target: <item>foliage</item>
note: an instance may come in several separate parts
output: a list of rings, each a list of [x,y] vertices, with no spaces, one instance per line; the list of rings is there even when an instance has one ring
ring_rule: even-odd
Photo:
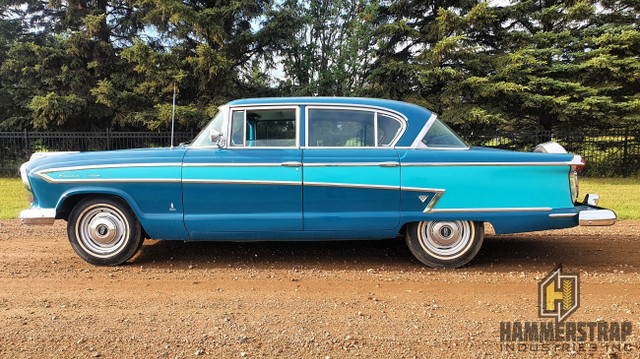
[[[169,129],[171,105],[175,85],[178,130],[198,128],[216,112],[216,106],[237,98],[281,95],[370,96],[402,100],[428,107],[457,129],[480,130],[485,128],[548,130],[580,130],[584,128],[640,128],[640,3],[635,0],[513,0],[507,6],[474,0],[451,1],[413,0],[256,0],[4,0],[0,4],[0,130],[94,130]]]

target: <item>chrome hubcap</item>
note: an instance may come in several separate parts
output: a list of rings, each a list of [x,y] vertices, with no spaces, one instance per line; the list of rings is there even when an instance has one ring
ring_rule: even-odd
[[[446,260],[454,259],[464,254],[470,247],[475,234],[472,222],[468,221],[428,221],[419,223],[419,240],[422,247],[426,251],[431,255],[439,259]]]
[[[80,245],[88,252],[99,257],[109,257],[115,255],[123,249],[129,235],[129,225],[124,215],[119,209],[107,204],[96,204],[86,208],[80,215],[76,225],[76,236]]]

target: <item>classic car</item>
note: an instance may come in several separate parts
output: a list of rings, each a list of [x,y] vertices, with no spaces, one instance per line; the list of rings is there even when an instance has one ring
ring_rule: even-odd
[[[213,119],[191,143],[168,148],[69,153],[36,153],[20,170],[31,206],[19,215],[24,224],[51,224],[57,219],[66,220],[69,240],[73,249],[84,260],[95,265],[119,265],[134,257],[145,238],[192,241],[223,241],[381,239],[403,236],[411,252],[426,266],[454,268],[468,263],[480,250],[484,234],[484,222],[490,222],[497,234],[564,228],[580,225],[612,225],[616,219],[615,212],[597,206],[598,195],[589,194],[579,203],[577,172],[584,164],[580,156],[566,153],[563,147],[553,141],[539,145],[534,152],[517,152],[469,146],[428,109],[407,103],[380,99],[315,97],[309,98],[267,98],[235,100],[221,107]]]

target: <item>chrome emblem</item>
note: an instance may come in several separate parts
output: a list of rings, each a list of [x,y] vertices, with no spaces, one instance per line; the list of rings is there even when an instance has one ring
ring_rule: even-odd
[[[174,203],[171,203],[169,211],[176,211],[175,206],[174,208]]]
[[[426,195],[419,195],[418,197],[423,204],[428,198],[428,196]]]

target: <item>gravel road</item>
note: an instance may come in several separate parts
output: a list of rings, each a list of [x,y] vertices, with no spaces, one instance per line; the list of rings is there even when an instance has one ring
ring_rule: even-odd
[[[22,227],[17,220],[1,220],[0,233],[0,358],[46,357],[163,358],[205,357],[228,358],[282,357],[293,358],[393,358],[436,357],[466,358],[566,356],[611,357],[640,357],[640,221],[622,221],[611,227],[580,227],[568,230],[499,236],[489,234],[476,260],[458,270],[435,270],[424,267],[412,257],[402,240],[330,242],[192,243],[165,241],[146,241],[140,254],[124,266],[107,268],[90,266],[76,257],[66,238],[66,223],[59,221],[54,226]],[[538,281],[561,262],[566,272],[579,272],[581,283],[580,307],[569,321],[632,321],[634,334],[627,339],[628,351],[612,350],[605,341],[597,343],[597,350],[584,352],[577,349],[516,353],[500,346],[500,321],[550,321],[537,317]]]

